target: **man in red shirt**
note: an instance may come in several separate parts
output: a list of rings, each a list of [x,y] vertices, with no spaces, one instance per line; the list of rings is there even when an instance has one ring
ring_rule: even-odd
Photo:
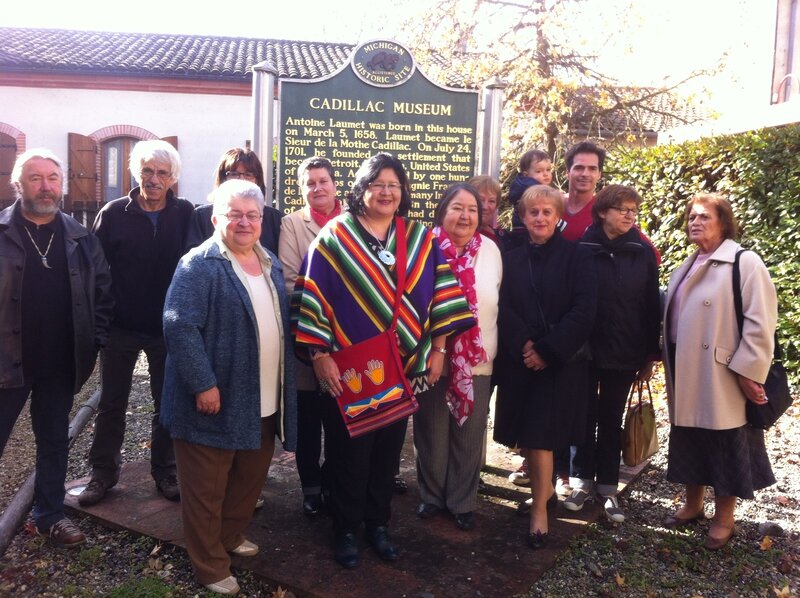
[[[592,208],[595,202],[595,193],[597,185],[602,175],[604,163],[607,154],[605,150],[591,142],[586,141],[575,144],[566,154],[566,163],[569,186],[565,212],[559,225],[563,237],[571,241],[578,241],[592,223]],[[657,264],[661,264],[661,255],[650,239],[640,230],[641,238],[655,250]]]
[[[606,151],[591,142],[585,141],[572,146],[566,155],[566,163],[569,186],[565,212],[560,225],[562,236],[571,241],[578,241],[592,222],[592,209],[596,187],[602,175],[603,167],[606,156]]]

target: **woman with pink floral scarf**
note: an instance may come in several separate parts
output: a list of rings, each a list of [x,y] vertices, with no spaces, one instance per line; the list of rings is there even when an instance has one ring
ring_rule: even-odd
[[[497,351],[497,329],[498,297],[502,274],[502,259],[497,245],[479,232],[482,218],[482,206],[478,191],[467,183],[458,183],[445,190],[436,211],[434,232],[467,300],[478,325],[461,334],[449,336],[445,348],[445,373],[435,385],[417,396],[420,407],[413,420],[417,473],[421,502],[417,510],[418,517],[426,519],[446,510],[454,517],[456,525],[463,530],[473,529],[477,494],[491,390],[492,364]]]

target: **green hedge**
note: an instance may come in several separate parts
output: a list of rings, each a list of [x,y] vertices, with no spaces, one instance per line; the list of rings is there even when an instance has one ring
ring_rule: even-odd
[[[684,232],[683,213],[687,199],[696,193],[715,191],[725,193],[731,201],[741,229],[741,245],[757,252],[768,266],[779,295],[779,333],[787,367],[793,374],[794,384],[800,382],[800,216],[800,126],[793,125],[698,140],[681,144],[641,149],[616,148],[610,153],[605,170],[606,182],[630,185],[642,194],[644,201],[640,223],[663,254],[662,277],[665,283],[668,276],[692,251]]]

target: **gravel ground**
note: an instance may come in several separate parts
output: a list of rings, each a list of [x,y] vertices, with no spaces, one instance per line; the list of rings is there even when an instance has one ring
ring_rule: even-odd
[[[591,596],[684,596],[688,597],[797,596],[800,591],[800,485],[800,407],[796,406],[767,435],[768,449],[778,483],[758,493],[754,501],[740,502],[736,512],[738,533],[726,548],[713,554],[701,548],[706,525],[676,533],[659,527],[664,517],[676,509],[681,500],[680,488],[665,481],[667,426],[664,401],[657,399],[662,449],[642,476],[629,488],[623,500],[627,518],[625,524],[600,523],[590,526],[586,534],[576,539],[526,595],[532,597]],[[0,562],[0,596],[28,597],[85,596],[144,597],[171,596],[212,596],[195,583],[185,551],[122,531],[108,529],[84,519],[78,522],[89,538],[85,546],[75,550],[56,549],[24,529],[19,531]],[[21,418],[0,462],[0,505],[5,506],[33,469],[34,447],[27,414]],[[149,458],[149,390],[144,363],[140,362],[135,376],[124,449],[126,462]],[[92,436],[88,428],[71,449],[69,479],[89,475],[86,459]],[[291,596],[253,578],[250,574],[238,575],[243,596]],[[94,378],[75,402],[79,406],[97,388]],[[495,596],[507,596],[500,587]]]

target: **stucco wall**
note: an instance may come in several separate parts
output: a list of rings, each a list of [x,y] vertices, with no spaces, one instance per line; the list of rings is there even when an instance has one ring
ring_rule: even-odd
[[[158,137],[177,136],[183,166],[178,193],[196,203],[204,203],[212,185],[212,175],[222,153],[231,147],[244,146],[246,140],[251,138],[251,101],[250,97],[193,94],[30,88],[0,86],[0,121],[18,129],[25,134],[26,148],[49,147],[66,162],[67,158],[68,132],[87,136],[102,128],[121,124],[146,129]]]

